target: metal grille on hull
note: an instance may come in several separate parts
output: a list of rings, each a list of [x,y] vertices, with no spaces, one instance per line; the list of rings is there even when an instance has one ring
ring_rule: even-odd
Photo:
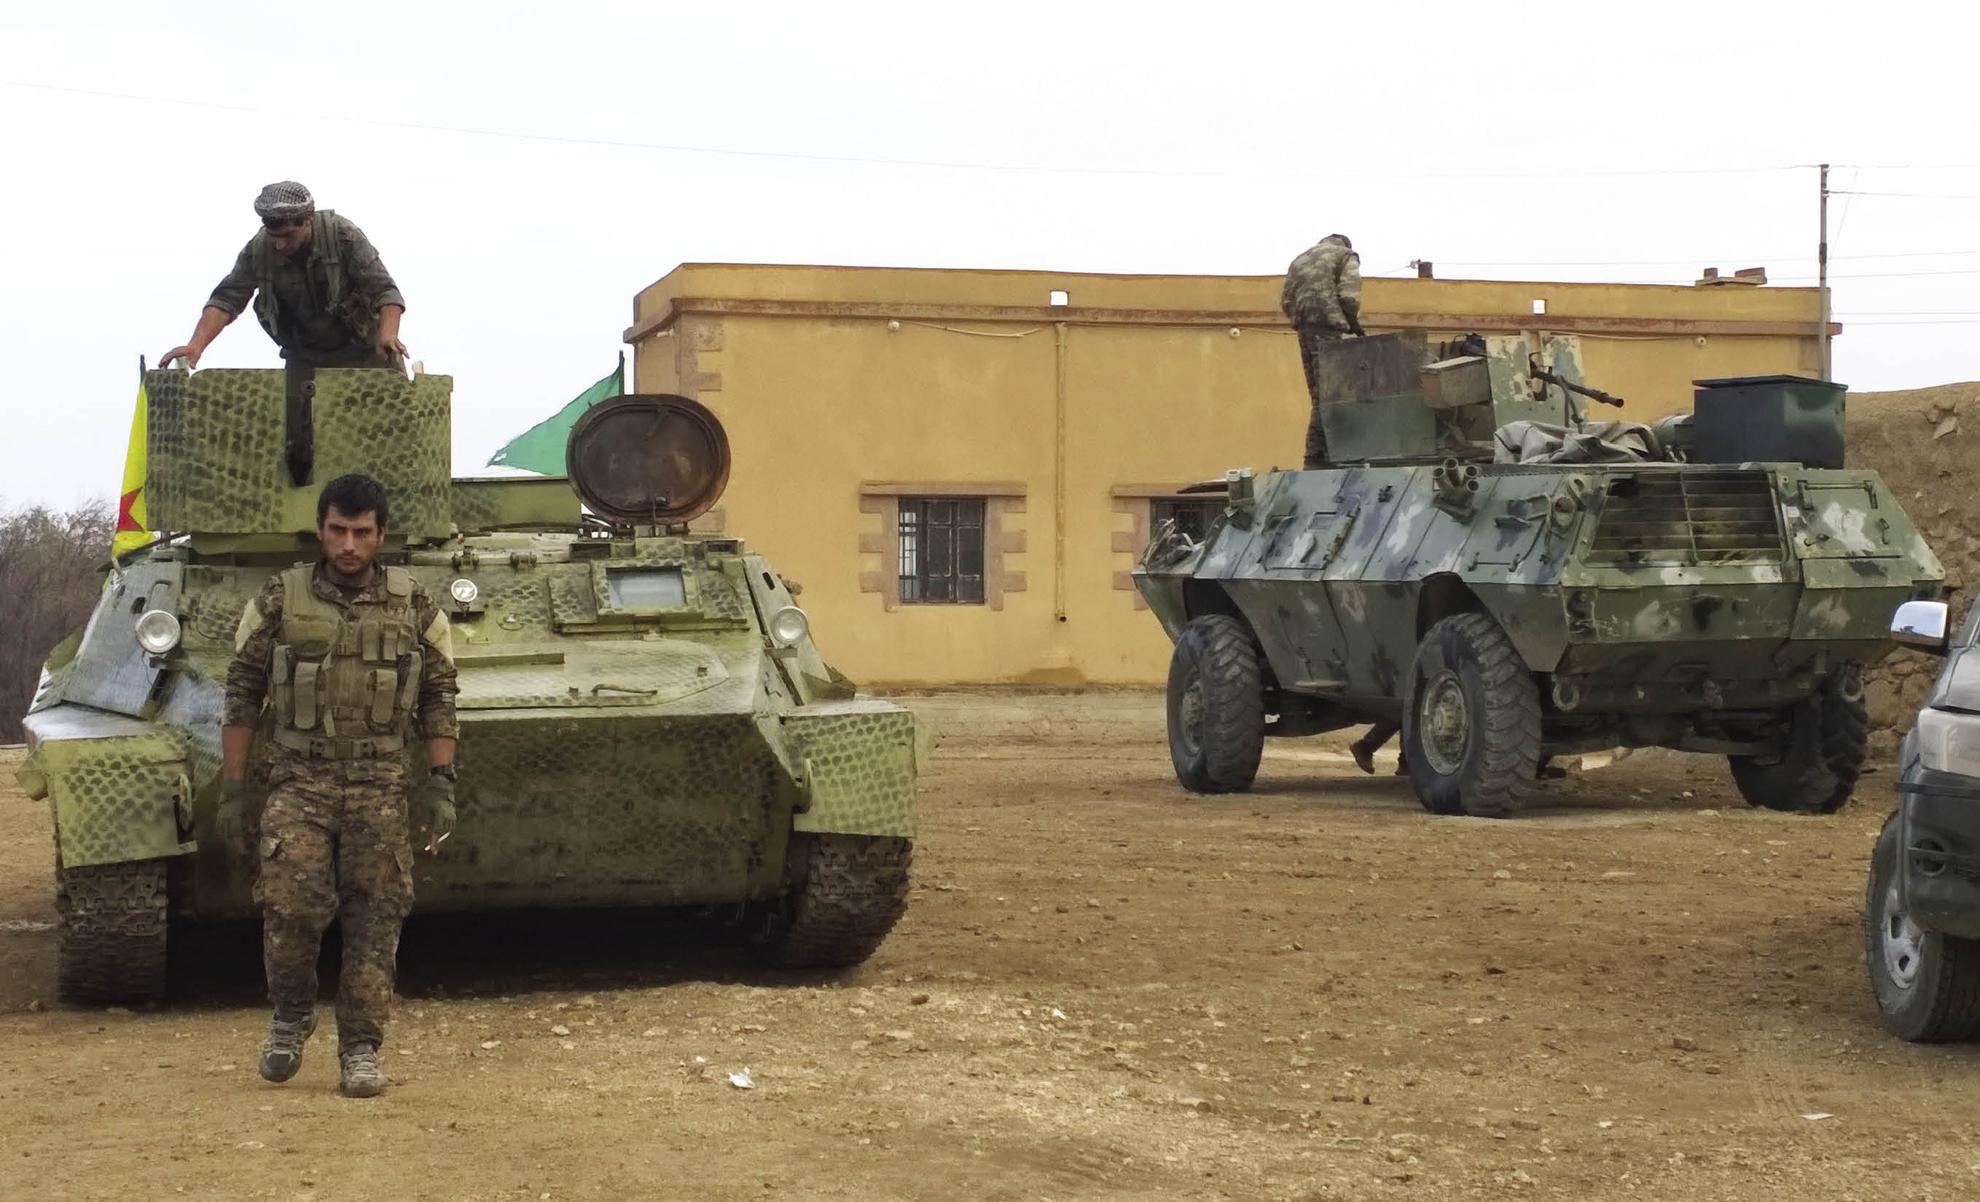
[[[1782,562],[1783,552],[1776,505],[1767,473],[1747,470],[1688,470],[1680,472],[1643,473],[1612,478],[1585,561],[1598,564],[1696,564]]]

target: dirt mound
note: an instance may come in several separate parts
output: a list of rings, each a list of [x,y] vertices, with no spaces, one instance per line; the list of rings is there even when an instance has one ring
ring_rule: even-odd
[[[1976,434],[1980,434],[1980,381],[1896,392],[1851,394],[1846,423],[1850,466],[1873,468],[1880,472],[1945,566],[1955,615],[1963,614],[1980,579],[1980,481],[1975,480]],[[1886,751],[1907,730],[1941,663],[1936,657],[1900,650],[1870,672],[1865,687],[1874,736]]]

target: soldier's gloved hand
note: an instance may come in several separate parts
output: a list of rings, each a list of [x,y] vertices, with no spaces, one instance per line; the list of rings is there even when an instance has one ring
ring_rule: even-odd
[[[248,782],[244,779],[223,779],[221,799],[216,809],[214,826],[216,834],[230,853],[237,858],[244,858],[247,853],[247,840],[245,816],[249,790]]]
[[[422,812],[420,833],[424,838],[423,848],[428,854],[437,856],[442,842],[453,833],[456,822],[456,811],[454,801],[456,770],[450,765],[434,767],[420,788],[418,798]]]

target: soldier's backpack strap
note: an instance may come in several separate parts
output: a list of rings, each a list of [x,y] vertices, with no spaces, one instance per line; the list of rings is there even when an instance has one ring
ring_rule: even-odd
[[[283,570],[280,576],[283,588],[283,613],[285,619],[301,610],[313,609],[321,605],[311,591],[314,563],[302,563]]]
[[[383,673],[376,679],[373,700],[373,722],[380,727],[395,719],[403,731],[403,721],[415,712],[423,666],[423,657],[418,645],[421,635],[413,602],[416,579],[408,569],[394,566],[383,569],[388,615],[394,619],[402,640],[396,646],[400,662],[398,673]]]
[[[318,210],[313,216],[312,253],[324,267],[326,284],[325,312],[338,312],[344,285],[341,241],[338,235],[338,221],[333,210]]]
[[[254,234],[249,245],[250,264],[256,288],[252,306],[257,318],[271,337],[275,336],[279,314],[279,308],[273,286],[273,255],[269,234],[263,228]]]
[[[305,729],[315,727],[318,714],[317,686],[319,682],[316,664],[301,665],[289,641],[289,624],[301,617],[312,615],[322,604],[311,593],[312,564],[300,564],[284,570],[280,575],[282,591],[282,625],[275,631],[269,668],[270,701],[277,729],[300,726]]]
[[[402,567],[386,567],[384,571],[387,614],[410,634],[410,643],[399,648],[400,653],[413,653],[414,662],[418,661],[417,648],[421,633],[416,622],[417,614],[412,600],[417,581],[410,571]]]

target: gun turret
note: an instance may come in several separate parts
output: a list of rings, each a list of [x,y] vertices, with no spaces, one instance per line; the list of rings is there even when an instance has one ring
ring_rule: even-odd
[[[1321,401],[1320,414],[1332,462],[1490,458],[1494,433],[1516,420],[1568,426],[1581,418],[1570,398],[1579,395],[1609,405],[1622,405],[1621,398],[1581,383],[1578,340],[1567,335],[1468,335],[1433,346],[1422,332],[1400,332],[1322,344],[1315,355],[1314,376]]]

